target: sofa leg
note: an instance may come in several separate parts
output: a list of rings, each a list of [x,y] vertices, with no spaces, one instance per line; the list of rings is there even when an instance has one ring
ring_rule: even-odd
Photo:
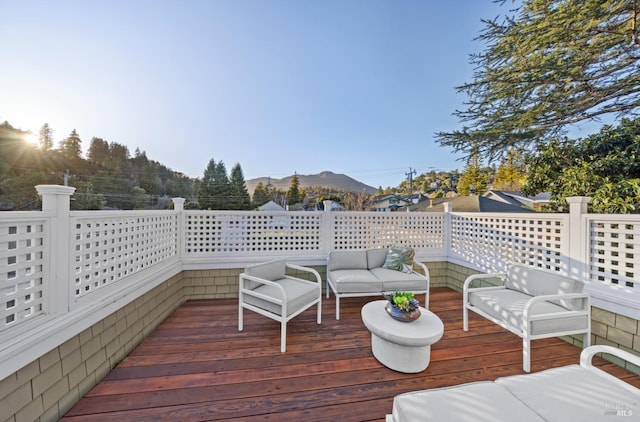
[[[336,320],[338,320],[340,319],[339,308],[339,303],[340,299],[338,295],[337,294],[335,295],[336,301]]]

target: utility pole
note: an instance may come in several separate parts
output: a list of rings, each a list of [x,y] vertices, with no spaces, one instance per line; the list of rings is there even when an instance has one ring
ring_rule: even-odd
[[[404,174],[408,176],[409,187],[410,185],[410,190],[409,195],[412,195],[413,191],[413,175],[416,175],[416,170],[410,167],[408,173],[406,173]]]

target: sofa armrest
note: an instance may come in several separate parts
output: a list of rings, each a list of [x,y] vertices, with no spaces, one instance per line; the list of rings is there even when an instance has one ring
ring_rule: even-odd
[[[469,290],[484,289],[492,289],[497,287],[502,288],[500,285],[496,286],[488,287],[471,287],[471,283],[477,280],[490,279],[499,279],[503,285],[506,278],[506,273],[490,273],[486,274],[475,274],[468,277],[466,279],[463,286],[463,293]]]
[[[590,312],[590,295],[587,293],[566,293],[568,294],[546,295],[532,296],[525,305],[523,312],[523,319],[527,321],[547,319],[551,319],[559,317],[569,317],[581,315],[588,315]],[[530,315],[533,306],[538,303],[560,301],[558,300],[571,301],[580,300],[581,305],[576,309],[550,313],[538,314],[534,317]]]
[[[412,267],[411,269],[412,273],[414,273],[423,277],[428,281],[430,280],[430,274],[428,269],[426,265],[422,263],[417,261],[413,261]],[[423,274],[414,270],[413,266],[416,266],[423,270]]]

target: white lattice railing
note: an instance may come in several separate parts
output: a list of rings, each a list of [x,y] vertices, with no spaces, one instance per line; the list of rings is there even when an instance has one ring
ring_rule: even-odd
[[[445,253],[445,217],[443,213],[374,212],[334,212],[332,215],[330,231],[331,241],[331,250],[347,250],[383,247],[394,245],[402,245],[414,248],[418,254],[439,253]]]
[[[148,211],[144,212],[72,212],[71,225],[71,259],[73,283],[71,287],[73,290],[72,295],[76,302],[84,300],[87,296],[155,265],[172,260],[177,261],[179,257],[179,214],[175,212]]]
[[[589,242],[587,275],[589,280],[625,289],[632,289],[640,293],[640,220],[637,216],[619,215],[614,216],[608,215],[599,215],[597,216],[587,216]]]
[[[25,213],[11,213],[10,218],[0,220],[0,332],[32,319],[36,316],[44,314],[45,310],[44,302],[46,293],[45,272],[45,242],[48,220],[43,218],[42,213],[29,212]]]
[[[300,255],[312,253],[320,253],[323,247],[321,235],[323,215],[317,212],[263,212],[241,211],[184,211],[184,255],[189,256],[242,256],[249,257],[253,255]]]
[[[568,214],[506,214],[467,213],[451,215],[450,239],[451,243],[450,256],[487,272],[504,271],[509,262],[518,262],[537,267],[550,269],[566,273],[568,265],[568,238],[567,234]]]

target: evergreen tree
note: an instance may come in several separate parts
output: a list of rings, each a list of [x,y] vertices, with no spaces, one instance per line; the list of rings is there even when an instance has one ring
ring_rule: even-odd
[[[109,161],[110,157],[110,150],[108,142],[100,138],[93,137],[90,144],[87,154],[87,157],[90,162],[103,166]]]
[[[262,182],[259,182],[254,189],[252,200],[253,206],[256,207],[262,206],[271,200],[270,194],[267,188],[263,184]]]
[[[221,210],[228,209],[228,204],[231,197],[231,187],[225,165],[222,161],[219,161],[214,170],[213,181],[214,194],[212,200],[212,209],[217,210]]]
[[[457,186],[457,190],[459,194],[464,196],[469,195],[477,195],[479,196],[486,192],[488,181],[487,175],[483,170],[480,163],[479,154],[476,152],[471,155],[468,161],[467,166],[460,176]]]
[[[239,163],[232,168],[230,176],[230,187],[231,195],[229,205],[229,209],[242,210],[246,210],[250,209],[251,205],[250,197],[246,185],[242,169]]]
[[[524,157],[523,150],[519,148],[511,148],[507,153],[504,159],[498,167],[493,185],[494,189],[502,190],[519,191],[524,185],[526,177],[526,166],[524,162]]]
[[[69,136],[61,142],[60,146],[60,150],[64,156],[72,160],[77,160],[81,158],[81,140],[75,129],[73,129]]]
[[[214,159],[211,159],[208,164],[204,172],[203,177],[200,183],[197,194],[198,202],[200,209],[206,210],[209,209],[213,209],[213,199],[215,195],[215,191],[214,187],[215,179],[216,164]]]
[[[294,174],[291,180],[290,186],[288,190],[286,195],[287,199],[287,205],[293,205],[301,202],[299,186],[299,179],[297,174]]]
[[[582,0],[522,0],[518,6],[509,9],[505,16],[485,21],[485,27],[478,38],[487,46],[486,50],[471,57],[471,62],[476,70],[472,81],[456,88],[467,95],[466,109],[455,112],[464,128],[449,133],[441,132],[438,137],[441,144],[469,154],[477,147],[480,154],[491,159],[501,155],[511,146],[525,146],[530,143],[546,142],[561,134],[568,125],[606,115],[621,117],[634,117],[638,115],[640,88],[640,73],[638,67],[640,60],[640,2],[633,0],[586,1]]]
[[[44,123],[44,124],[40,130],[38,139],[39,143],[39,146],[42,151],[50,151],[53,147],[53,130],[49,127],[48,123]]]

